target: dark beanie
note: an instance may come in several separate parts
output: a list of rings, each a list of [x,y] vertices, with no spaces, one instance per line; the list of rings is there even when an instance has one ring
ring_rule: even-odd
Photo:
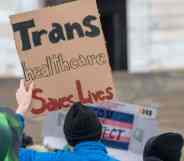
[[[69,145],[73,146],[84,141],[95,141],[100,140],[101,135],[102,131],[102,126],[96,115],[93,111],[89,109],[89,107],[80,103],[75,103],[70,109],[66,116],[64,124],[64,133],[67,141]]]
[[[144,161],[148,161],[146,159],[150,157],[154,157],[159,159],[163,161],[180,161],[182,146],[183,148],[183,138],[180,134],[174,133],[167,133],[151,138],[146,144],[144,149],[144,153],[143,155]]]
[[[22,145],[20,145],[24,148],[26,148],[28,146],[32,146],[34,143],[32,137],[27,135],[24,133],[23,132],[22,141]]]

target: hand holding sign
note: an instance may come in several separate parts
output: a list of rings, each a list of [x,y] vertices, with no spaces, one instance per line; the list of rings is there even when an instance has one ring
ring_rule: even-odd
[[[18,106],[17,110],[16,112],[21,114],[25,114],[28,110],[31,104],[32,98],[32,93],[34,84],[32,82],[30,85],[27,91],[25,85],[25,80],[22,79],[20,82],[20,84],[19,88],[16,93],[16,98]]]

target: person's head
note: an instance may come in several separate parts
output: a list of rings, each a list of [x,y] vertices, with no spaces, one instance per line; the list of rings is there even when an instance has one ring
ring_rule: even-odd
[[[181,152],[183,145],[183,139],[182,135],[175,133],[166,133],[152,138],[147,142],[145,146],[144,151],[143,157],[144,161],[180,161],[181,156]]]
[[[33,138],[30,136],[26,135],[26,133],[23,133],[22,138],[22,142],[21,147],[25,148],[30,146],[34,145]]]
[[[18,161],[18,149],[21,138],[22,129],[21,128],[15,114],[10,110],[7,108],[0,108],[0,161]]]
[[[70,109],[66,116],[64,124],[64,133],[67,141],[69,145],[74,146],[82,142],[89,141],[99,141],[101,137],[102,130],[102,126],[99,120],[94,112],[87,107],[89,106],[83,105],[80,103],[75,103]]]

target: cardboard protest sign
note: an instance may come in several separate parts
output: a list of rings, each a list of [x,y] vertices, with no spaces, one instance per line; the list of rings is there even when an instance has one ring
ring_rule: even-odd
[[[103,33],[95,0],[90,1],[76,1],[58,6],[46,8],[35,11],[15,15],[10,17],[17,49],[20,59],[26,81],[34,81],[36,86],[33,92],[33,96],[32,115],[40,115],[44,114],[48,111],[56,111],[61,109],[65,109],[71,106],[73,102],[78,101],[82,103],[92,103],[111,100],[115,98],[115,91],[113,83],[111,70],[109,64]]]

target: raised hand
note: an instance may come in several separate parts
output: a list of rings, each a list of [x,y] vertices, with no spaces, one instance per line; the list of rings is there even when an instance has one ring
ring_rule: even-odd
[[[27,88],[29,89],[26,89],[25,84],[25,80],[23,79],[20,81],[20,85],[16,93],[16,99],[18,106],[18,107],[16,111],[16,112],[21,114],[23,115],[28,111],[31,104],[32,99],[32,95],[33,87],[34,86],[32,82],[29,87]]]

